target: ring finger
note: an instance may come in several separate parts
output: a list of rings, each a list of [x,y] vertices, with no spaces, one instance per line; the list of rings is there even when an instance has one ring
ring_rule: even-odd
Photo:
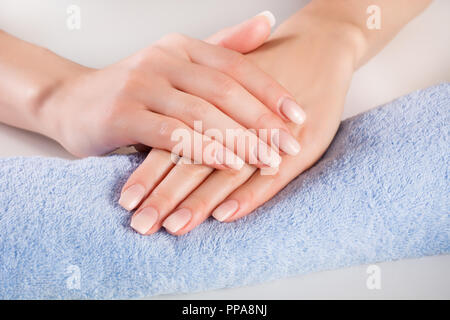
[[[186,199],[178,205],[176,210],[165,218],[163,225],[169,233],[176,235],[181,235],[190,231],[209,217],[212,210],[225,199],[232,192],[250,178],[257,169],[246,164],[240,171],[214,171],[198,188],[188,195]],[[234,208],[228,208],[229,211]]]
[[[193,190],[204,181],[213,170],[212,168],[201,165],[185,163],[182,158],[156,188],[151,193],[134,214],[131,220],[131,227],[140,233],[146,235],[156,232],[161,226],[162,222],[169,213]]]

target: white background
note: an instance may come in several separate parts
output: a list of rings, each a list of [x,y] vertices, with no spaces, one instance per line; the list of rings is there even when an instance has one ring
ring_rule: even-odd
[[[196,37],[202,38],[223,27],[235,24],[264,10],[272,10],[279,23],[304,5],[308,1],[294,0],[226,0],[193,0],[189,1],[173,0],[158,1],[80,0],[76,1],[56,0],[0,0],[0,28],[20,38],[49,48],[62,56],[91,67],[102,67],[121,59],[170,32],[180,32]],[[349,93],[344,114],[345,118],[384,103],[412,91],[450,80],[450,0],[436,0],[427,10],[403,29],[397,37],[377,56],[355,74]],[[382,290],[367,290],[366,285],[366,266],[361,266],[312,274],[263,284],[257,286],[213,291],[189,295],[163,296],[157,298],[239,299],[353,298],[450,298],[450,256],[443,256],[384,263],[380,263],[382,278]],[[37,155],[73,158],[58,145],[44,137],[0,124],[0,156]],[[71,3],[81,7],[81,30],[70,31],[66,26],[66,9]]]

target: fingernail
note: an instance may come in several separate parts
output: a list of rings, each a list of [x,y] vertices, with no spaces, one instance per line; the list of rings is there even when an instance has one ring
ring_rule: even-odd
[[[297,124],[303,124],[306,118],[306,115],[302,108],[293,100],[291,98],[285,97],[281,101],[280,105],[280,109],[281,111],[288,119]]]
[[[276,21],[275,17],[272,12],[271,12],[267,10],[258,14],[257,16],[263,16],[267,18],[269,22],[271,28],[275,25]]]
[[[270,167],[275,168],[279,166],[282,160],[278,153],[267,145],[260,143],[259,146],[255,146],[253,150],[253,151],[255,155],[258,159],[260,161],[264,164]]]
[[[146,207],[134,215],[131,220],[130,226],[135,230],[141,234],[145,234],[151,229],[158,219],[158,213],[154,208],[150,207]]]
[[[240,170],[244,165],[245,164],[243,160],[230,151],[226,149],[220,147],[216,150],[216,154],[215,154],[217,162],[235,170]],[[226,150],[225,152],[224,154],[224,150]]]
[[[301,147],[297,140],[289,134],[283,130],[279,131],[278,139],[274,139],[274,142],[278,148],[287,154],[293,156],[297,155],[300,151]]]
[[[145,189],[142,185],[138,184],[134,184],[126,189],[121,195],[119,200],[119,204],[123,207],[128,210],[131,210],[135,208],[140,202],[145,195]]]
[[[172,233],[176,232],[182,228],[191,220],[192,216],[191,211],[188,209],[184,208],[178,210],[173,213],[167,218],[165,220],[163,223],[163,227],[165,228]]]
[[[231,163],[227,163],[226,165],[232,169],[236,170],[240,170],[244,166],[245,162],[240,158],[236,156],[233,156],[233,161],[232,159]]]
[[[212,216],[219,221],[222,222],[229,218],[231,216],[238,210],[239,206],[238,202],[235,200],[229,200],[224,202],[218,207],[213,211]]]

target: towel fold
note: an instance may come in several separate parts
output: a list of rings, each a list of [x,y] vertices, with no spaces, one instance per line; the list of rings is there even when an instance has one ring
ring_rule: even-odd
[[[0,158],[0,299],[78,298],[137,298],[161,294],[190,292],[245,285],[317,271],[391,260],[449,253],[450,216],[449,175],[450,84],[446,83],[410,94],[378,108],[344,121],[328,151],[316,165],[294,180],[271,200],[247,217],[233,223],[222,223],[210,219],[187,235],[176,237],[162,231],[148,237],[140,236],[129,227],[130,214],[117,205],[120,190],[127,178],[143,159],[142,155],[117,155],[106,157],[93,157],[75,161],[47,158]]]

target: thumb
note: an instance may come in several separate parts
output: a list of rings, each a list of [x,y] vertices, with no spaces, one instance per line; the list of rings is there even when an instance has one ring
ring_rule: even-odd
[[[242,53],[247,53],[261,46],[267,39],[270,35],[271,29],[275,24],[275,16],[269,11],[265,11],[237,25],[227,28],[221,30],[204,41],[217,45]]]

